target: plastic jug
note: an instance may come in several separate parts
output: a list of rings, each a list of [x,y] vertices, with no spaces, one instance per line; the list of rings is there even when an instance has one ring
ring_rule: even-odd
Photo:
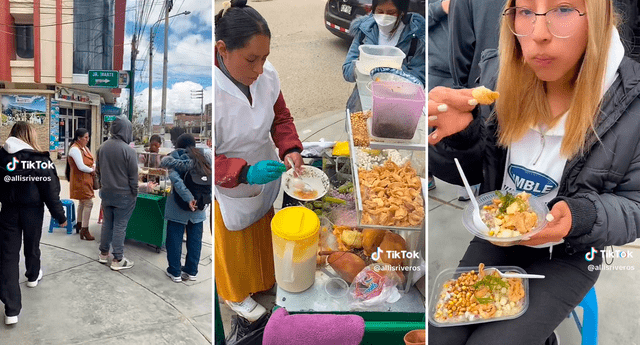
[[[372,134],[377,137],[401,139],[412,139],[414,135],[425,105],[425,92],[422,86],[411,83],[390,81],[374,81],[372,95],[373,100],[372,115]]]
[[[318,246],[320,222],[318,216],[312,211],[304,207],[287,207],[277,212],[271,222],[273,249],[276,280],[279,287],[290,292],[301,292],[312,286],[315,280],[316,256]]]

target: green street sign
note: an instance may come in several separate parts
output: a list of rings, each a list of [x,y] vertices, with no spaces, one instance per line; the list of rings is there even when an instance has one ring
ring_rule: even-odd
[[[119,71],[111,70],[90,70],[88,73],[88,86],[93,87],[118,88],[119,82]]]

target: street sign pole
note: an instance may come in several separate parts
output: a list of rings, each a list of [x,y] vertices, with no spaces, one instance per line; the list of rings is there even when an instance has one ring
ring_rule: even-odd
[[[128,116],[130,121],[132,121],[133,114],[134,100],[134,94],[135,76],[136,66],[135,64],[137,56],[138,51],[137,50],[137,38],[135,33],[134,33],[132,41],[131,64],[129,96],[129,103]]]

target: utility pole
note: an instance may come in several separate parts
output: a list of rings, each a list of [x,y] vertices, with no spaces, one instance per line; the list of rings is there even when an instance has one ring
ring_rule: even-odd
[[[129,99],[129,103],[128,116],[130,121],[132,121],[133,114],[134,98],[135,73],[135,68],[136,64],[135,64],[138,51],[137,50],[137,35],[134,33],[131,46],[132,47],[131,54],[131,65],[130,80]]]
[[[153,87],[152,82],[153,84],[152,70],[153,62],[152,58],[153,48],[153,29],[150,33],[149,60],[149,77],[148,100],[148,126],[147,131],[150,138],[153,132],[152,117],[152,93]]]
[[[203,106],[203,89],[199,89],[201,90],[191,90],[191,99],[200,99],[201,101],[201,113],[200,132],[200,138],[204,137],[203,136],[203,130],[205,126],[203,124],[203,117],[204,113]]]
[[[168,35],[169,17],[169,13],[172,8],[173,2],[172,0],[165,0],[166,8],[165,14],[164,37],[164,48],[163,71],[163,84],[162,97],[161,120],[161,124],[163,128],[165,124],[166,112],[167,83],[167,76],[168,54]]]

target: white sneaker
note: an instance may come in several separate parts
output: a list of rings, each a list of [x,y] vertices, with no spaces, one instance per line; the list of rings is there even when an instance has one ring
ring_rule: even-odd
[[[40,269],[39,274],[36,280],[37,281],[30,282],[32,281],[27,281],[26,286],[31,288],[35,288],[38,284],[38,283],[43,277],[43,271],[41,270]]]
[[[5,314],[5,324],[8,325],[12,325],[17,323],[18,321],[18,316],[6,316]]]
[[[133,261],[128,260],[127,258],[123,257],[122,260],[118,261],[112,261],[111,264],[110,268],[115,271],[132,268],[134,264]]]
[[[197,276],[195,275],[189,275],[188,273],[184,272],[182,272],[181,275],[182,280],[189,281],[195,281],[197,280]]]
[[[228,306],[235,312],[246,319],[251,322],[255,321],[267,312],[265,308],[254,300],[249,296],[239,303],[235,302],[225,301]]]
[[[166,275],[174,282],[177,283],[181,283],[182,281],[181,277],[174,276],[167,271],[165,271]]]
[[[102,263],[103,264],[109,263],[108,262],[109,254],[105,255],[104,255],[101,253],[100,252],[98,262]]]

